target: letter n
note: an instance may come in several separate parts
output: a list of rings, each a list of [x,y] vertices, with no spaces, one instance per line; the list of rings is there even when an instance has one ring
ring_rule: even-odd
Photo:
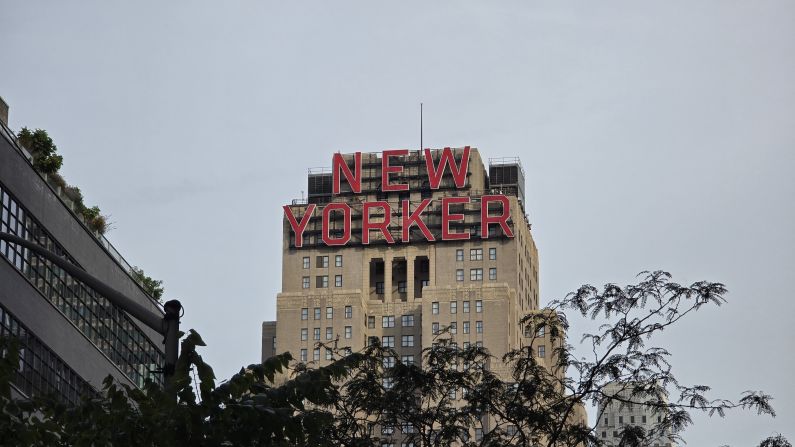
[[[340,174],[341,171],[350,186],[353,192],[357,193],[361,192],[362,167],[361,152],[354,152],[354,168],[355,174],[351,172],[342,154],[336,152],[333,156],[332,165],[332,184],[333,194],[340,194],[340,185],[341,181]]]

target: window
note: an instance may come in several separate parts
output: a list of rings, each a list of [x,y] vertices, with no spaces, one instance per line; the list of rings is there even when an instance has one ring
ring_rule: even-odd
[[[319,307],[315,307],[314,310],[314,320],[320,320],[321,318],[321,308]]]
[[[482,300],[477,300],[475,301],[476,313],[482,313],[483,309],[483,305]]]
[[[406,293],[407,291],[407,282],[405,281],[399,281],[398,284],[398,292],[401,293]]]
[[[369,337],[368,338],[368,343],[370,346],[374,346],[378,345],[379,341],[379,338],[376,336],[371,336]]]
[[[320,328],[314,328],[313,331],[313,340],[320,340]]]
[[[375,317],[373,316],[368,316],[367,322],[368,328],[372,329],[375,328]]]
[[[643,416],[642,417],[642,423],[644,423],[644,425],[647,421],[647,417],[645,415]]]
[[[319,361],[320,359],[320,348],[315,348],[313,351],[313,360],[315,361]]]
[[[510,436],[514,436],[517,432],[517,426],[511,424],[506,427],[506,433]]]
[[[322,275],[316,277],[316,288],[327,288],[328,286],[328,275]]]
[[[623,425],[623,416],[619,416],[619,424],[622,425]]]
[[[414,335],[402,335],[401,340],[401,346],[404,347],[413,347],[414,345]]]
[[[456,399],[456,388],[452,388],[448,391],[448,395],[449,399],[454,400]]]
[[[401,319],[401,323],[402,327],[413,327],[414,325],[414,317],[413,313],[408,315],[402,315]]]
[[[329,260],[328,256],[317,256],[316,261],[316,267],[321,268],[328,268],[329,264]]]
[[[462,308],[463,313],[470,313],[470,302],[468,301],[464,301],[462,302],[463,306],[463,310]]]
[[[342,287],[343,283],[343,279],[342,275],[335,275],[335,287]]]
[[[393,379],[389,377],[386,377],[382,378],[382,386],[387,390],[392,388],[393,384]],[[391,444],[385,444],[390,447],[393,445]],[[382,446],[384,445],[383,443]]]
[[[401,358],[401,362],[405,365],[413,365],[414,363],[414,356],[412,355],[403,355]]]
[[[385,347],[391,347],[391,348],[395,347],[395,345],[394,336],[382,336],[382,346]]]
[[[402,433],[416,433],[416,430],[414,426],[410,423],[403,423],[401,429]],[[405,445],[407,444],[402,444],[403,447],[409,447]],[[412,446],[413,447],[413,443]]]
[[[434,322],[433,324],[432,322],[432,334],[435,335],[439,334],[439,324],[438,322]]]
[[[335,267],[342,267],[343,265],[343,259],[342,255],[336,255],[335,258]]]
[[[483,250],[479,248],[480,249],[470,249],[470,260],[475,261],[482,261],[483,259]]]
[[[475,341],[475,346],[478,348],[482,348],[483,346],[483,342],[481,341],[477,341],[476,343]]]
[[[478,268],[474,269],[470,269],[470,280],[473,281],[482,281],[483,277],[483,269],[481,268]]]
[[[384,294],[384,283],[382,282],[376,282],[376,294]]]
[[[495,268],[490,268],[489,271],[489,280],[493,280],[492,281],[497,279],[497,269]]]
[[[457,322],[451,322],[450,325],[450,333],[453,334],[457,334]]]
[[[545,325],[544,327],[543,325],[538,327],[536,333],[536,337],[544,337],[545,335]]]
[[[606,431],[602,431],[602,438],[606,438],[607,434],[607,432]]]
[[[302,268],[305,269],[309,269],[310,267],[310,258],[308,257],[303,257],[302,262]]]
[[[428,280],[422,280],[421,282],[421,286],[423,287],[427,287],[430,286],[430,281]]]
[[[302,288],[305,289],[309,289],[310,287],[310,277],[306,276],[302,277]]]
[[[325,359],[328,360],[332,360],[332,355],[333,357],[332,351],[330,348],[326,348],[325,351]]]
[[[483,333],[483,322],[481,321],[476,321],[476,333]]]
[[[333,307],[326,307],[326,319],[333,319]]]
[[[464,281],[464,270],[462,269],[457,269],[456,272],[456,281]]]
[[[352,306],[345,306],[344,309],[344,314],[346,319],[351,319],[352,317]]]
[[[470,332],[470,322],[468,321],[464,321],[463,324],[462,329],[464,334],[469,334]]]
[[[333,337],[333,328],[331,327],[327,327],[326,330],[325,335],[325,339],[327,340],[331,340]]]
[[[307,361],[307,348],[306,350],[305,348],[300,350],[300,361],[305,362]]]
[[[432,314],[439,314],[439,303],[437,302],[432,302]]]
[[[395,327],[395,317],[393,316],[383,316],[382,319],[382,328],[391,328]]]
[[[394,428],[391,426],[386,425],[382,427],[381,431],[382,435],[392,435],[394,432]]]
[[[396,363],[396,359],[392,356],[388,356],[383,358],[383,367],[386,369],[394,367]]]
[[[630,423],[633,424],[635,423],[635,418],[634,416],[630,416]]]
[[[302,328],[300,331],[300,337],[301,341],[305,341],[308,340],[308,329],[306,328]]]
[[[308,308],[302,308],[301,311],[301,320],[308,320]]]
[[[345,326],[344,331],[344,335],[345,339],[351,339],[352,337],[352,326]]]
[[[483,429],[481,428],[475,428],[475,441],[477,442],[481,442],[483,438]]]
[[[456,261],[463,261],[464,259],[464,253],[463,249],[457,249],[456,252]]]
[[[495,248],[489,248],[489,260],[496,260],[497,258],[497,249]]]
[[[544,345],[540,345],[539,347],[538,345],[538,357],[543,358],[545,357],[545,347]]]
[[[456,314],[457,312],[457,301],[451,301],[450,304],[450,313],[452,314]]]

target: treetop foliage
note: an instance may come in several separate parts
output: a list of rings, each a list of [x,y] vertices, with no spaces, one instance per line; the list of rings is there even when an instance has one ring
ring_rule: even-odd
[[[338,346],[339,341],[318,344],[318,349],[328,349],[333,360],[324,365],[298,363],[288,352],[244,368],[228,380],[218,383],[212,370],[196,351],[205,343],[194,330],[185,334],[174,378],[163,390],[149,381],[142,390],[107,379],[100,397],[86,397],[78,407],[67,407],[52,397],[38,396],[22,400],[10,400],[9,385],[17,366],[13,344],[4,341],[0,373],[0,435],[14,445],[269,446],[379,446],[385,443],[411,443],[426,446],[606,446],[594,428],[578,419],[584,404],[643,407],[659,416],[659,422],[648,426],[624,425],[620,446],[648,446],[660,440],[679,441],[683,429],[690,425],[692,411],[721,416],[734,408],[775,416],[768,394],[749,391],[735,400],[709,397],[709,386],[681,384],[674,376],[670,352],[653,345],[655,335],[702,308],[724,304],[726,289],[721,283],[699,282],[685,286],[674,283],[666,272],[643,272],[639,284],[620,287],[610,284],[600,289],[586,285],[552,305],[552,309],[531,313],[520,322],[528,328],[527,345],[497,359],[480,346],[458,347],[444,330],[415,363],[404,362],[394,350],[374,342],[357,353]],[[581,343],[585,349],[575,351],[566,338],[567,311],[604,322],[597,333],[586,334]],[[555,347],[548,357],[538,358],[534,345],[541,339]],[[792,447],[782,436],[763,440],[762,447]]]

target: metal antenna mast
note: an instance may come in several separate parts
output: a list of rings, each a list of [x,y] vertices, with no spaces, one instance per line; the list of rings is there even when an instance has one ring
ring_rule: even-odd
[[[423,104],[421,101],[420,108],[420,152],[422,152],[423,148]]]

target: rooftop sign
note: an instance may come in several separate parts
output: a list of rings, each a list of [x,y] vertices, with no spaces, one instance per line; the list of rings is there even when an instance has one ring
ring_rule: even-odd
[[[441,240],[467,240],[471,238],[470,232],[457,233],[450,230],[451,223],[464,221],[464,214],[451,211],[451,205],[470,203],[471,199],[466,197],[444,197],[438,200],[426,198],[413,207],[409,200],[402,200],[400,204],[401,242],[410,242],[411,227],[416,225],[425,241],[434,242],[438,238],[430,230],[422,214],[430,208],[441,207]],[[451,148],[443,148],[437,165],[434,160],[430,149],[424,149],[424,155],[428,184],[431,190],[439,190],[444,175],[448,170],[456,188],[464,189],[466,185],[470,150],[468,146],[463,149],[461,161],[457,163]],[[351,242],[352,228],[352,207],[344,202],[326,203],[322,210],[322,242],[328,246],[344,246]],[[392,204],[383,200],[362,202],[361,219],[361,244],[369,244],[372,231],[379,232],[389,245],[397,242],[388,228],[392,222]],[[482,195],[480,201],[480,238],[489,238],[489,225],[498,225],[506,237],[514,237],[508,222],[510,215],[510,201],[504,194]],[[341,184],[344,178],[353,193],[362,193],[362,152],[355,152],[353,159],[354,165],[352,170],[340,153],[334,154],[332,160],[332,191],[335,196],[341,193]],[[381,192],[400,192],[409,190],[408,183],[394,183],[392,177],[403,172],[403,165],[392,164],[395,158],[410,155],[407,149],[383,151],[381,159]],[[318,205],[312,203],[305,206],[303,215],[296,217],[293,208],[287,204],[282,208],[295,236],[295,247],[303,247],[303,235]],[[343,227],[341,233],[332,235],[330,224],[332,213],[341,213],[343,217]],[[501,205],[498,215],[490,215],[489,203],[497,203]],[[383,218],[373,222],[372,212],[383,214]]]

